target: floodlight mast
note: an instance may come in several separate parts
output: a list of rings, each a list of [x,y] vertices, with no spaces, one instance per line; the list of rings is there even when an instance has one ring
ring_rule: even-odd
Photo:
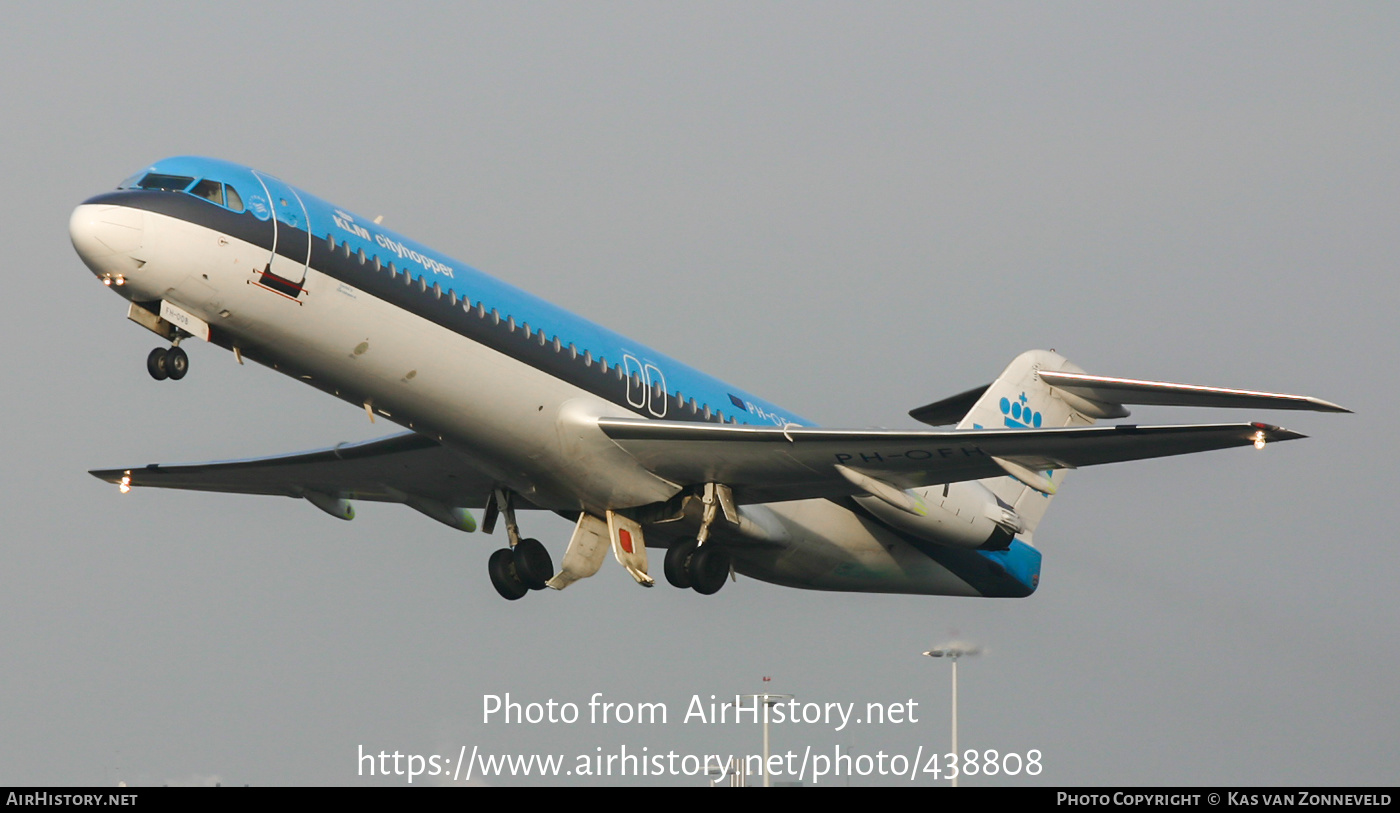
[[[763,784],[764,788],[771,787],[769,767],[769,716],[767,709],[778,703],[795,698],[790,694],[764,694],[743,695],[742,699],[754,698],[754,708],[756,713],[760,702],[764,704],[765,710],[763,716]]]
[[[926,656],[937,658],[947,657],[951,662],[952,667],[951,751],[954,757],[954,768],[956,772],[952,778],[952,787],[958,787],[958,779],[961,774],[957,732],[958,728],[957,660],[961,657],[979,655],[982,651],[980,646],[963,642],[951,642],[940,647],[924,652]]]

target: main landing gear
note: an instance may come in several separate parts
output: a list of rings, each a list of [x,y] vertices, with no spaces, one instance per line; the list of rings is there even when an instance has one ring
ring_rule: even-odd
[[[553,575],[553,562],[548,552],[538,540],[531,538],[521,539],[513,548],[500,548],[492,554],[488,562],[488,571],[493,586],[501,596],[509,600],[517,600],[531,590],[540,590],[546,588],[546,583]]]
[[[668,583],[680,588],[692,588],[702,595],[711,595],[720,591],[731,572],[732,564],[729,555],[712,544],[706,545],[713,525],[722,512],[732,521],[736,521],[737,511],[732,505],[732,495],[728,488],[714,483],[706,484],[703,494],[701,524],[695,540],[676,544],[668,549],[664,562],[664,573]]]
[[[713,544],[701,546],[698,541],[688,541],[674,545],[668,549],[664,561],[664,573],[668,582],[678,588],[692,588],[702,595],[716,594],[724,585],[730,574],[731,564],[729,555]]]
[[[510,546],[492,552],[488,562],[488,573],[494,589],[506,600],[518,600],[530,591],[551,587],[562,590],[575,581],[595,575],[610,546],[615,557],[638,583],[649,588],[654,582],[648,571],[642,524],[632,517],[615,511],[606,511],[606,520],[586,512],[580,514],[559,574],[547,550],[536,539],[520,538],[512,503],[513,493],[504,489],[495,489],[487,501],[481,525],[483,533],[493,533],[497,520],[504,517]],[[695,538],[672,545],[664,556],[664,574],[669,583],[680,588],[691,588],[703,595],[716,594],[733,574],[731,555],[720,542],[709,541],[712,527],[721,514],[737,526],[739,516],[728,487],[712,483],[705,486],[700,527]]]
[[[508,600],[519,600],[531,590],[543,590],[554,574],[553,562],[546,548],[535,538],[520,539],[509,491],[496,491],[483,517],[482,531],[492,532],[498,514],[504,514],[511,547],[499,549],[489,557],[488,572],[493,586],[500,595]]]
[[[180,380],[187,374],[189,367],[189,360],[185,351],[176,344],[168,349],[158,347],[152,350],[148,355],[146,364],[148,372],[155,380],[159,381],[168,378],[172,380]]]

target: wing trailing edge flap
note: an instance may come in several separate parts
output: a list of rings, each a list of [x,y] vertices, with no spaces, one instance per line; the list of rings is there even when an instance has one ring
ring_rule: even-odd
[[[343,444],[327,449],[252,459],[177,465],[152,464],[128,469],[93,470],[89,473],[112,484],[216,492],[299,497],[345,499],[405,503],[422,511],[421,505],[461,508],[482,508],[495,483],[460,457],[431,438],[410,432],[364,442]]]
[[[845,496],[863,492],[836,467],[843,466],[904,489],[1008,475],[1004,461],[1034,471],[1080,467],[1296,439],[1306,436],[1279,427],[1256,423],[1152,426],[1111,426],[1070,428],[928,431],[854,430],[704,424],[607,417],[599,420],[600,429],[651,472],[679,485],[727,484],[741,504]]]

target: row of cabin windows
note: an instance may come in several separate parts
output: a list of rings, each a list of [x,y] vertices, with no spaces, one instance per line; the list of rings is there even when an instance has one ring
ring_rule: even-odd
[[[407,269],[399,269],[393,261],[384,264],[378,255],[369,256],[362,247],[354,252],[348,243],[339,243],[333,235],[327,234],[326,242],[332,252],[339,251],[347,259],[357,258],[360,265],[372,265],[376,271],[388,270],[392,280],[402,274],[405,285],[413,285],[414,279]],[[505,319],[509,333],[521,330],[526,340],[535,339],[542,347],[552,343],[555,353],[569,352],[571,359],[583,358],[584,367],[590,367],[596,362],[590,351],[585,350],[581,354],[573,343],[564,344],[557,335],[548,340],[543,329],[533,330],[527,322],[518,326],[512,315]],[[688,399],[678,390],[675,394],[677,403],[693,415],[703,415],[706,421],[716,417],[720,423],[738,423],[735,417],[726,418],[722,410],[712,411],[708,404],[699,405],[693,397]],[[449,290],[447,294],[452,305],[462,304],[463,310],[469,313],[475,312],[479,319],[491,318],[497,326],[503,321],[496,308],[487,311],[484,300],[479,300],[474,307],[469,297],[459,297],[455,290]],[[437,300],[443,297],[442,287],[436,279],[429,288],[426,275],[420,275],[417,280],[419,290],[425,293],[431,290]],[[596,361],[604,375],[611,372],[620,381],[625,378],[622,366],[608,364],[605,358],[599,357]],[[650,387],[654,398],[667,397],[658,381]],[[631,386],[640,389],[644,386],[643,376],[633,372]]]
[[[198,181],[192,177],[150,172],[127,179],[117,189],[135,188],[182,192],[211,202],[235,212],[245,211],[240,195],[232,185],[206,178]],[[392,261],[384,265],[377,254],[370,258],[362,248],[353,253],[348,242],[338,245],[346,258],[358,257],[360,265],[372,263],[376,271],[388,269],[392,279],[403,273],[405,285],[412,285],[414,281],[409,271],[398,269]],[[688,409],[692,415],[703,414],[706,420],[716,417],[720,422],[737,423],[736,417],[725,418],[722,411],[712,411],[708,405],[699,406],[693,397],[687,400],[678,389],[675,396],[682,409]],[[556,354],[568,350],[572,359],[579,358],[578,350],[571,342],[565,347],[557,335],[551,340]],[[542,329],[535,333],[527,323],[521,326],[526,339],[536,338],[542,347],[550,343]],[[484,302],[479,301],[475,309],[480,318],[492,318],[495,325],[502,320],[495,308],[487,313]],[[601,357],[597,360],[603,375],[612,370],[619,381],[624,377],[623,369],[615,364],[610,368],[606,360]],[[430,287],[436,299],[441,299],[444,292],[436,279]],[[644,386],[643,377],[634,372],[630,386],[639,389]],[[659,382],[651,386],[653,398],[666,397]],[[429,289],[426,276],[417,278],[419,290],[426,293]],[[591,367],[594,362],[590,351],[583,351],[584,367]],[[335,236],[327,234],[327,242],[332,253],[338,249]],[[460,299],[455,291],[448,291],[449,300],[454,307]],[[513,333],[517,328],[514,316],[507,317],[508,329]],[[463,309],[470,313],[473,309],[469,298],[462,297]]]

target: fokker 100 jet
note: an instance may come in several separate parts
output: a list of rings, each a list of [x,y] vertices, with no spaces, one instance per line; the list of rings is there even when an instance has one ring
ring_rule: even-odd
[[[808,589],[1021,598],[1037,589],[1041,556],[1031,539],[1068,470],[1085,466],[1290,440],[1304,436],[1266,423],[1094,426],[1097,420],[1126,418],[1126,404],[1348,411],[1312,397],[1090,375],[1054,351],[1032,350],[1017,356],[993,382],[910,411],[912,418],[941,430],[823,429],[736,386],[732,386],[259,171],[219,160],[182,156],[162,161],[77,207],[70,220],[71,240],[88,269],[129,302],[128,317],[164,340],[147,358],[148,373],[158,380],[181,380],[190,366],[181,341],[195,336],[345,400],[408,430],[382,439],[275,457],[190,465],[151,465],[91,472],[125,490],[142,486],[302,498],[340,520],[354,518],[353,500],[401,503],[454,528],[470,531],[504,525],[509,544],[490,554],[486,565],[494,589],[509,600],[546,587],[561,589],[600,570],[609,550],[637,583],[651,586],[647,548],[665,548],[663,575],[675,586],[713,595],[735,574]],[[576,524],[558,568],[544,545],[519,533],[517,510],[553,510]]]

